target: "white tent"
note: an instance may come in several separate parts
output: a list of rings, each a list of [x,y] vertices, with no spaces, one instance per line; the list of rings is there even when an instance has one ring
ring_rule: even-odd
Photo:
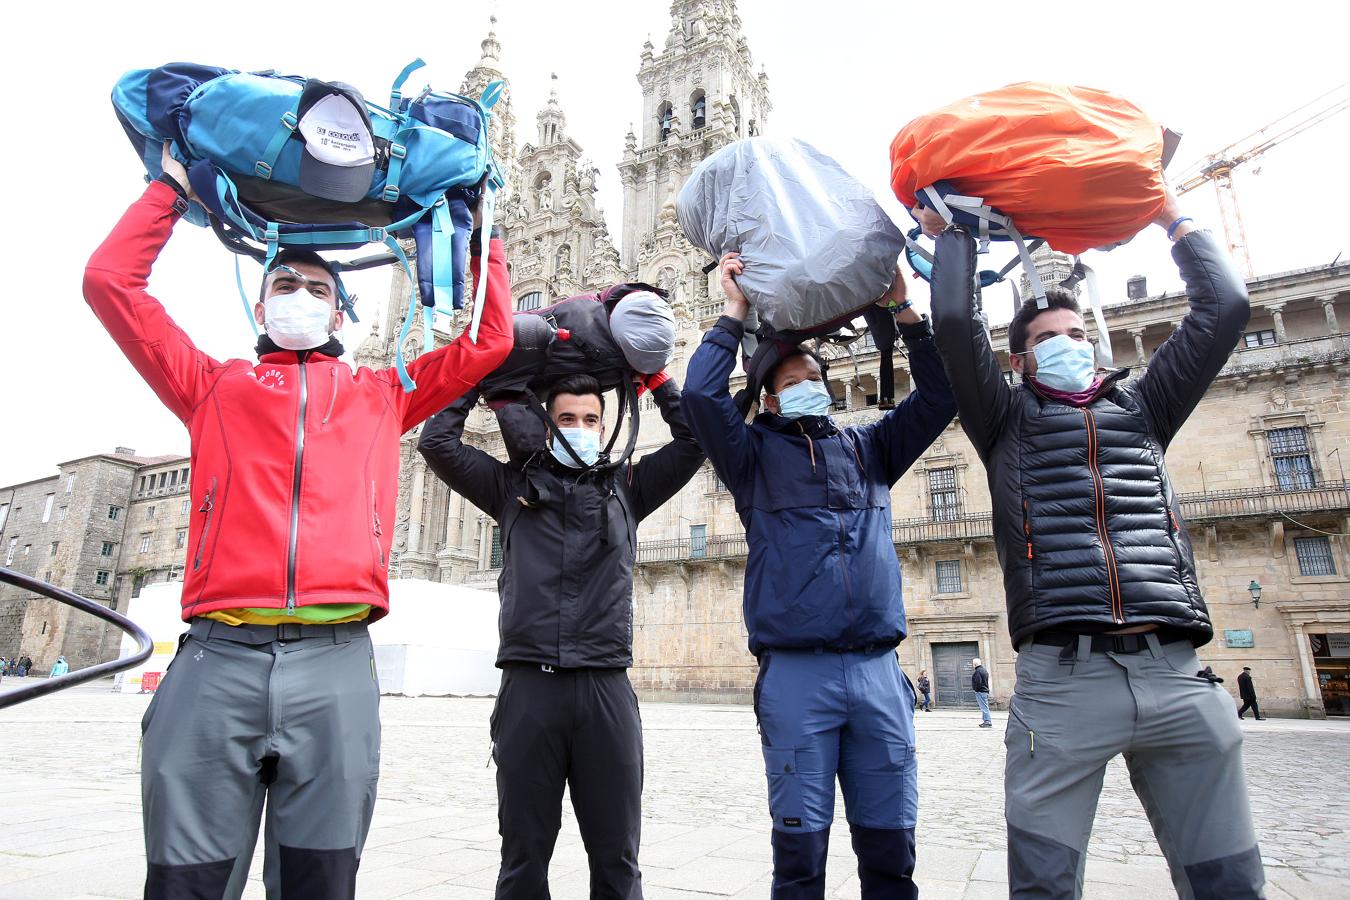
[[[409,695],[495,695],[501,676],[495,666],[499,601],[495,593],[416,579],[393,579],[389,582],[392,613],[370,627],[382,693]],[[128,604],[126,615],[147,631],[156,645],[154,655],[141,667],[119,674],[115,688],[132,693],[141,690],[145,672],[163,674],[173,657],[179,637],[187,626],[181,619],[181,582],[148,585]],[[120,654],[127,656],[134,652],[135,643],[124,635]]]

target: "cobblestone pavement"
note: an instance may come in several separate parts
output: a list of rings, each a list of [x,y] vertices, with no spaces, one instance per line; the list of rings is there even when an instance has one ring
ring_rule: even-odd
[[[0,900],[139,897],[143,871],[137,768],[138,722],[148,699],[95,688],[77,689],[0,712],[5,768],[0,796]],[[380,799],[360,872],[359,898],[490,898],[497,863],[494,772],[487,767],[489,699],[389,698],[383,700],[384,744]],[[767,897],[771,867],[761,759],[751,711],[744,707],[648,704],[644,708],[647,762],[642,859],[647,900]],[[1350,888],[1350,722],[1270,721],[1245,723],[1247,772],[1272,898],[1345,898]],[[924,898],[1006,898],[1001,783],[1003,762],[1002,727],[979,729],[977,712],[936,711],[919,717],[920,803],[918,878]],[[1166,869],[1121,763],[1109,769],[1087,865],[1088,898],[1155,898],[1172,895]],[[586,898],[587,878],[584,853],[569,809],[551,871],[555,900]],[[828,897],[860,897],[840,801],[831,852]],[[245,896],[263,897],[256,880]]]

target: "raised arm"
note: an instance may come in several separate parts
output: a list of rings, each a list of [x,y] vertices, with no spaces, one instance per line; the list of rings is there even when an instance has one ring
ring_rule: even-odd
[[[733,279],[741,265],[736,253],[727,253],[722,259],[721,285],[728,298],[723,315],[705,335],[702,342],[689,361],[682,405],[689,427],[724,483],[733,490],[749,478],[753,455],[749,431],[739,410],[729,392],[729,381],[744,332],[743,320],[748,313],[748,303]]]
[[[222,365],[198,349],[170,317],[160,302],[147,292],[148,280],[153,264],[169,239],[174,225],[187,209],[187,194],[166,179],[152,182],[138,201],[131,206],[89,260],[84,273],[83,292],[89,306],[134,367],[170,411],[185,423],[203,394],[213,371]]]
[[[984,461],[1003,430],[1011,400],[1010,391],[990,342],[983,317],[976,303],[976,245],[969,233],[959,226],[952,226],[938,234],[931,285],[931,302],[935,339],[956,403],[961,425]]]
[[[471,389],[452,404],[429,420],[419,438],[418,449],[434,473],[454,491],[465,497],[482,511],[496,517],[500,516],[504,505],[509,498],[509,467],[480,449],[465,445],[462,440],[465,422],[478,397],[477,389]]]
[[[1229,258],[1209,232],[1194,230],[1190,220],[1182,221],[1173,198],[1155,223],[1170,230],[1175,243],[1171,251],[1186,286],[1190,310],[1169,340],[1155,351],[1144,374],[1128,389],[1140,400],[1152,422],[1156,436],[1165,448],[1187,419],[1230,356],[1249,320],[1250,310],[1245,284]]]
[[[666,378],[652,390],[652,395],[672,435],[672,440],[661,448],[645,456],[631,467],[628,473],[634,496],[636,514],[640,522],[679,492],[700,468],[705,457],[684,417],[679,386],[673,379]]]
[[[399,386],[397,395],[403,404],[403,429],[409,430],[477,385],[504,361],[513,346],[512,300],[509,277],[501,239],[494,235],[490,244],[484,312],[481,318],[477,344],[470,342],[467,330],[446,346],[420,356],[408,366],[408,371],[418,388],[406,394]],[[470,266],[475,282],[482,274],[482,261],[478,255],[472,255]],[[474,237],[470,242],[470,252],[476,254],[480,242]],[[387,370],[392,385],[398,385],[397,373]]]

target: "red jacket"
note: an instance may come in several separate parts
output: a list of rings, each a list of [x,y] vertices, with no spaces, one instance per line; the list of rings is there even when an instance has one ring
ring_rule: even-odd
[[[85,300],[143,378],[190,432],[192,513],[182,597],[184,619],[227,608],[283,608],[332,603],[370,603],[372,622],[388,610],[387,571],[395,514],[401,435],[462,395],[502,362],[513,346],[509,280],[500,241],[492,241],[484,310],[477,346],[463,337],[408,364],[418,389],[406,394],[394,369],[356,371],[331,356],[287,351],[265,354],[257,365],[244,360],[217,361],[199,350],[146,289],[150,270],[177,220],[174,190],[157,181],[134,203],[88,263],[84,281]]]

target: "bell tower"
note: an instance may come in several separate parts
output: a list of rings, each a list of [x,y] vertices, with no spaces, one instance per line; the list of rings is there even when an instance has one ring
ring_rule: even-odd
[[[771,108],[767,73],[756,72],[734,0],[673,0],[670,7],[671,25],[659,54],[649,39],[643,46],[637,78],[642,90],[642,119],[629,129],[619,170],[624,190],[622,257],[625,267],[637,270],[638,279],[658,283],[658,273],[671,268],[682,282],[702,265],[672,265],[662,251],[683,250],[693,264],[698,254],[684,242],[683,247],[663,246],[658,234],[667,223],[661,212],[673,199],[694,167],[709,155],[732,141],[764,133]]]

